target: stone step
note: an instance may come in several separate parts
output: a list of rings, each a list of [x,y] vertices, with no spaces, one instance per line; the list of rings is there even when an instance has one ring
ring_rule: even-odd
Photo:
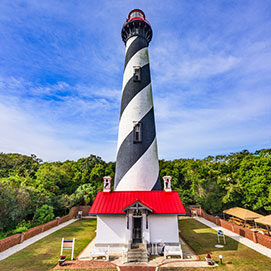
[[[143,259],[146,260],[144,259],[148,260],[148,256],[146,255],[128,255],[127,257],[128,261],[132,259]]]
[[[144,249],[140,250],[136,250],[132,249],[127,252],[129,253],[147,253],[145,249],[143,250]]]
[[[135,261],[135,262],[137,261],[141,262],[139,261],[146,261],[146,262],[148,261],[148,257],[147,253],[128,253],[127,258],[128,262]]]
[[[147,257],[148,253],[146,252],[132,252],[130,251],[126,254],[129,255],[146,255]]]
[[[128,255],[127,257],[128,259],[133,258],[140,258],[138,259],[143,258],[147,258],[148,260],[148,256],[146,255]]]
[[[148,254],[146,249],[145,248],[144,244],[140,243],[139,242],[136,246],[128,250],[127,257],[127,261],[130,262],[148,262]]]
[[[148,258],[147,257],[145,258],[141,258],[136,257],[132,258],[128,258],[128,260],[127,258],[128,262],[148,262]]]

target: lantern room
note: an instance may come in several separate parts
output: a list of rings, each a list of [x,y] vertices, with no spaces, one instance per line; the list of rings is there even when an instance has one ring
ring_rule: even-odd
[[[147,43],[146,46],[148,45],[152,38],[152,30],[149,22],[146,20],[145,15],[143,11],[139,9],[135,9],[130,12],[126,21],[123,26],[121,36],[122,34],[122,40],[123,40],[125,44],[128,39],[134,36],[139,36],[145,39]]]
[[[139,9],[135,9],[131,11],[128,16],[127,22],[134,20],[141,20],[145,21],[145,15],[143,11]]]

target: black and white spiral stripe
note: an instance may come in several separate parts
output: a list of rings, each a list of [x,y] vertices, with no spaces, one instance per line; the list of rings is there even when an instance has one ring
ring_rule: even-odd
[[[126,45],[125,67],[124,71],[123,82],[121,108],[118,139],[117,156],[115,182],[115,191],[160,190],[158,154],[153,106],[152,89],[151,84],[148,51],[148,43],[143,37],[137,36],[133,36],[127,40]],[[138,121],[142,123],[142,142],[134,144],[133,139],[133,125],[134,121]],[[141,67],[141,78],[140,82],[133,82],[134,66]]]

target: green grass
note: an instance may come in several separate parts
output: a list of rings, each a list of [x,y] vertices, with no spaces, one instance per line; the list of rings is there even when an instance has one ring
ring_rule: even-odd
[[[179,222],[179,228],[181,231],[181,236],[192,248],[200,258],[201,260],[205,260],[204,258],[207,253],[211,253],[215,261],[218,261],[218,255],[223,254],[223,265],[213,269],[207,268],[197,268],[197,270],[215,270],[254,271],[258,270],[265,271],[271,271],[271,259],[262,255],[227,237],[226,238],[227,243],[223,249],[214,248],[217,243],[217,236],[215,231],[193,219],[181,219]],[[75,222],[68,226],[48,236],[2,261],[0,261],[0,271],[35,271],[52,270],[56,265],[59,259],[61,243],[61,238],[76,238],[75,245],[75,258],[95,236],[96,220],[89,219]],[[195,268],[161,268],[158,270],[174,270],[195,271]],[[69,260],[70,253],[65,253]]]
[[[271,259],[239,243],[228,237],[226,237],[226,244],[223,249],[214,248],[217,243],[217,232],[201,223],[193,219],[181,219],[179,222],[179,228],[181,231],[181,237],[187,242],[200,258],[200,260],[205,260],[206,253],[211,253],[214,260],[218,262],[218,256],[219,254],[223,255],[223,264],[213,269],[215,270],[253,271],[259,270],[264,271],[271,271]],[[195,270],[195,268],[183,268],[178,270],[185,270],[186,271],[191,270]],[[209,268],[197,268],[197,270],[214,270]],[[161,270],[174,270],[173,269],[161,268]]]
[[[0,271],[37,271],[50,270],[55,267],[58,261],[60,253],[61,243],[61,238],[76,238],[75,243],[75,248],[74,257],[77,257],[79,254],[95,236],[96,223],[96,219],[89,219],[85,220],[77,221],[68,226],[61,229],[33,244],[0,262]],[[71,250],[64,250],[64,255],[67,255],[67,260],[69,260]]]

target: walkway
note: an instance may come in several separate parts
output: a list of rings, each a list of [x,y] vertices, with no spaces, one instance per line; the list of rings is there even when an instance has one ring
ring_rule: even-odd
[[[38,241],[56,231],[67,226],[72,223],[76,221],[78,219],[72,219],[59,225],[37,235],[31,238],[30,238],[22,243],[14,246],[0,253],[0,261],[3,260],[8,257],[23,249],[32,244]]]
[[[95,237],[85,248],[79,255],[76,259],[79,265],[86,266],[91,266],[92,262],[103,263],[101,262],[114,264],[120,270],[127,271],[132,270],[149,271],[153,271],[157,270],[159,266],[171,268],[169,267],[194,267],[192,268],[201,267],[214,267],[218,265],[210,266],[204,261],[199,261],[199,257],[189,248],[185,242],[181,238],[180,240],[184,255],[184,259],[172,258],[165,260],[163,256],[151,256],[147,263],[143,262],[138,262],[122,263],[122,254],[117,254],[111,253],[109,262],[98,260],[94,261],[90,261],[90,250],[94,247],[95,243]],[[71,265],[69,268],[73,268]],[[74,269],[77,265],[76,263]]]
[[[196,220],[217,231],[220,230],[222,230],[225,235],[233,239],[238,242],[239,242],[248,247],[270,258],[271,258],[271,249],[268,248],[259,244],[255,243],[252,241],[233,232],[217,225],[201,217],[194,217]]]

